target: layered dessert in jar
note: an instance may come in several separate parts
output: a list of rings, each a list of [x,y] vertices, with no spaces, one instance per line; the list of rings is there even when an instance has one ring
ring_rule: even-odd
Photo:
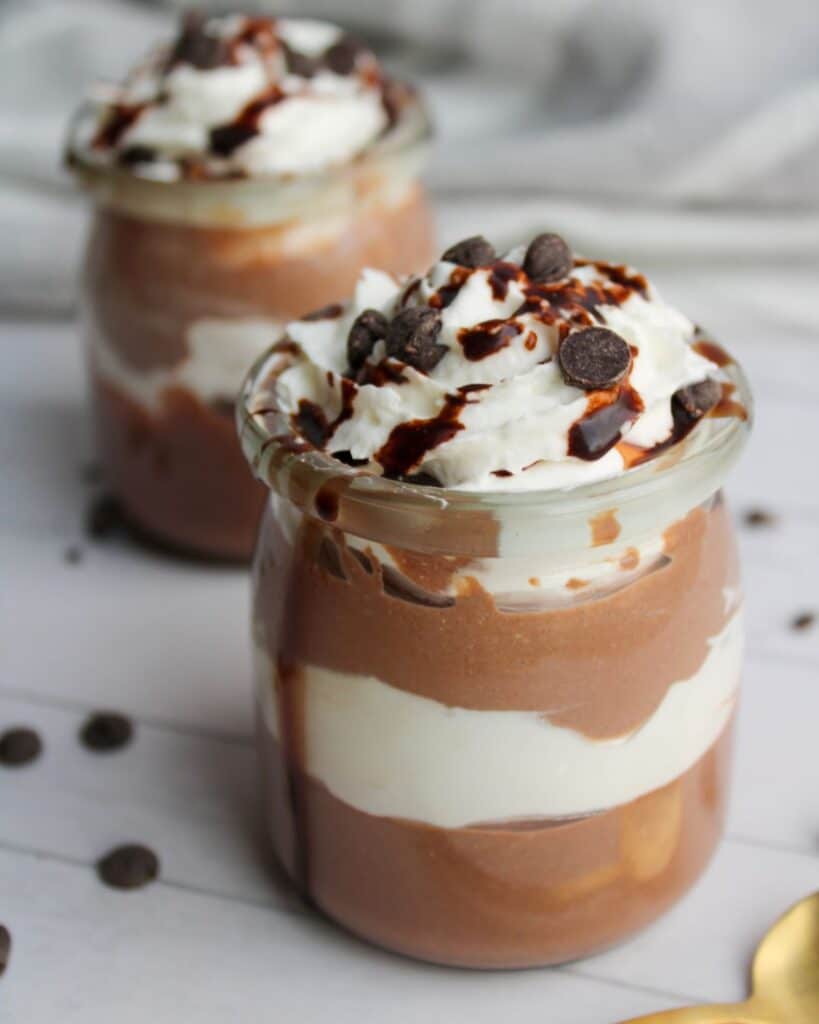
[[[393,950],[440,963],[482,967],[518,967],[571,960],[608,946],[649,922],[676,901],[706,866],[723,826],[742,648],[742,609],[735,544],[720,488],[748,433],[749,397],[742,372],[726,352],[662,298],[642,274],[626,266],[580,258],[556,235],[542,235],[502,256],[480,236],[451,247],[425,275],[404,279],[366,269],[344,308],[294,322],[249,376],[239,408],[239,433],[254,472],[271,489],[253,569],[259,739],[267,820],[278,857],[310,901],[355,933]]]
[[[68,161],[95,200],[95,214],[86,257],[84,305],[99,448],[109,482],[134,527],[176,548],[218,558],[249,558],[265,491],[251,476],[234,437],[233,406],[242,378],[255,358],[273,343],[289,320],[346,297],[364,266],[376,265],[398,274],[424,269],[432,255],[430,217],[419,177],[429,132],[424,106],[411,88],[389,77],[369,48],[332,25],[319,21],[236,16],[206,19],[194,15],[185,21],[176,40],[154,52],[118,86],[102,91],[79,112],[70,134]]]

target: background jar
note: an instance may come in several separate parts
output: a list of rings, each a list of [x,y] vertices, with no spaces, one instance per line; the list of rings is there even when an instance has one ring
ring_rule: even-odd
[[[288,423],[261,401],[274,356],[257,364],[238,409],[242,445],[257,476],[272,489],[255,555],[253,619],[259,746],[267,823],[279,859],[310,901],[357,934],[399,952],[438,962],[477,967],[515,967],[567,961],[606,947],[653,920],[680,897],[706,866],[723,827],[742,648],[741,599],[733,531],[720,488],[747,435],[749,396],[740,369],[731,367],[739,401],[730,417],[707,419],[677,448],[613,480],[562,492],[469,494],[397,483],[352,471],[323,455],[281,441]]]
[[[315,175],[275,179],[221,181],[150,181],[124,170],[102,168],[72,156],[72,165],[96,203],[85,263],[83,305],[98,448],[108,482],[133,526],[169,546],[199,555],[229,559],[249,558],[265,491],[251,477],[238,448],[232,423],[234,399],[245,373],[256,357],[275,340],[285,322],[348,295],[363,266],[376,266],[401,275],[426,267],[434,252],[431,218],[419,176],[426,158],[429,124],[420,106],[409,109],[389,135],[351,163]]]

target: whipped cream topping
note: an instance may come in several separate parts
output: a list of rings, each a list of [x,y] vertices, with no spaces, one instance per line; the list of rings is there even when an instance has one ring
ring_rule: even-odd
[[[385,77],[374,53],[331,24],[316,20],[234,16],[208,18],[190,16],[173,44],[157,49],[118,86],[103,94],[92,116],[79,119],[69,146],[70,153],[95,163],[127,165],[138,176],[160,180],[248,177],[309,173],[349,161],[378,139],[390,126],[410,91]]]
[[[272,353],[267,376],[262,374],[257,409],[275,406],[306,441],[347,463],[381,475],[463,490],[493,491],[567,488],[616,475],[682,439],[708,413],[721,414],[716,397],[727,378],[713,357],[718,347],[701,341],[692,322],[665,302],[643,275],[623,266],[568,257],[565,265],[545,274],[531,257],[536,241],[497,258],[482,247],[477,267],[443,258],[422,277],[399,281],[378,270],[364,270],[350,304],[288,325],[285,342]],[[559,353],[564,340],[582,331],[614,338],[629,365],[625,374],[596,386],[571,384]],[[351,368],[351,330],[366,310],[372,349]],[[415,307],[413,336],[393,329],[396,317]],[[601,372],[598,350],[591,348],[591,372]]]

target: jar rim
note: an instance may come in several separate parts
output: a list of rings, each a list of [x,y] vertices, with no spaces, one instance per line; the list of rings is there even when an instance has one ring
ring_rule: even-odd
[[[747,416],[706,417],[682,440],[655,457],[613,476],[568,488],[512,491],[479,491],[428,486],[390,479],[347,466],[319,449],[293,450],[291,426],[283,414],[267,409],[264,417],[253,409],[253,397],[276,355],[274,346],[258,358],[246,377],[236,405],[236,423],[243,451],[255,475],[270,488],[315,515],[316,496],[330,488],[338,505],[334,519],[340,524],[360,519],[361,511],[377,509],[380,517],[395,515],[403,520],[402,530],[413,533],[427,546],[435,547],[433,537],[425,536],[442,514],[470,517],[489,514],[503,520],[506,531],[531,529],[532,522],[582,516],[586,519],[626,505],[641,504],[672,488],[692,498],[689,507],[717,492],[742,451],[753,422],[753,404],[749,381],[737,361],[722,368],[735,388],[735,395]]]

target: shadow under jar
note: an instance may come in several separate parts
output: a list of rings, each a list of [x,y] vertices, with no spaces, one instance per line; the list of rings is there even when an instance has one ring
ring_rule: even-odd
[[[398,952],[431,961],[473,967],[510,968],[569,961],[609,946],[649,923],[680,898],[706,866],[723,828],[742,651],[742,607],[733,530],[720,489],[748,434],[744,418],[714,419],[676,448],[612,480],[564,491],[480,494],[414,486],[364,474],[282,440],[287,426],[277,412],[254,413],[254,397],[270,366],[260,360],[238,407],[240,436],[255,474],[271,488],[255,555],[253,616],[259,744],[266,820],[278,857],[308,900],[356,934]],[[745,408],[751,401],[740,369],[729,368]]]
[[[231,560],[250,558],[265,491],[250,475],[236,441],[232,415],[236,391],[253,360],[280,334],[283,323],[348,295],[363,267],[374,266],[402,275],[427,264],[433,248],[431,218],[419,177],[426,154],[430,126],[419,103],[388,134],[352,162],[320,173],[276,180],[189,181],[163,182],[137,178],[125,169],[99,168],[73,154],[72,166],[97,203],[85,261],[83,309],[98,446],[107,480],[133,526],[156,540],[186,553]]]

